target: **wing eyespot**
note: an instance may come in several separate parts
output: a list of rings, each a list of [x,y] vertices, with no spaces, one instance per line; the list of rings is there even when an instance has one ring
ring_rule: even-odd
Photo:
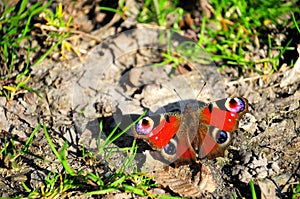
[[[176,155],[177,151],[177,141],[175,139],[171,139],[169,143],[163,148],[163,153],[168,156],[172,156]]]
[[[221,146],[226,146],[230,143],[231,139],[231,134],[229,132],[222,130],[221,130],[217,128],[213,128],[212,130],[211,128],[211,134],[213,138],[216,142],[217,143]]]
[[[139,121],[136,125],[136,131],[138,135],[147,135],[153,130],[154,122],[151,118],[147,116],[148,117],[145,117],[140,120]]]
[[[228,98],[225,103],[225,108],[229,111],[237,113],[241,112],[245,110],[246,105],[243,99],[241,98]]]

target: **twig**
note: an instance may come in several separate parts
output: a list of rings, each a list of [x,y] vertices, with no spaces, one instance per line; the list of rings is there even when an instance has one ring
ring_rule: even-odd
[[[64,32],[69,32],[73,34],[78,34],[89,38],[97,41],[98,42],[102,42],[102,39],[98,37],[88,33],[82,32],[84,31],[75,30],[65,27],[61,28],[63,27],[58,28],[51,26],[40,24],[36,24],[34,25],[42,30],[44,30],[56,32],[61,32],[66,33]]]
[[[259,76],[252,77],[241,79],[234,81],[228,82],[227,85],[231,86],[237,84],[241,84],[239,83],[243,82],[259,79],[265,77],[263,76],[257,75]]]

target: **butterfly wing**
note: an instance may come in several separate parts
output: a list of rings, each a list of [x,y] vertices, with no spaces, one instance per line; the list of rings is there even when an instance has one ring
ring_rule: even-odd
[[[205,108],[200,111],[200,122],[198,131],[197,135],[200,136],[194,141],[193,146],[197,149],[200,160],[205,157],[211,159],[216,157],[223,156],[226,148],[230,143],[232,139],[231,132],[238,128],[238,123],[241,118],[248,110],[248,101],[244,98],[226,98],[228,99],[223,99],[210,104]]]
[[[175,113],[164,114],[150,117],[148,116],[141,119],[134,128],[133,131],[136,138],[142,139],[148,143],[151,147],[157,151],[153,153],[156,158],[164,159],[168,162],[176,162],[180,164],[184,162],[189,162],[198,158],[202,159],[206,157],[210,159],[223,155],[226,148],[230,143],[232,139],[231,132],[237,129],[239,120],[248,110],[248,101],[244,98],[227,98],[212,103],[198,111],[193,110],[187,105],[183,114]]]
[[[148,143],[152,148],[157,150],[151,153],[155,158],[169,163],[176,162],[189,162],[193,159],[196,159],[196,153],[191,145],[191,141],[196,137],[199,121],[199,113],[187,107],[183,114],[177,113],[171,113],[153,116],[147,116],[141,119],[134,128],[133,130],[135,138],[142,139]]]
[[[137,123],[133,129],[134,135],[135,138],[142,139],[148,143],[153,149],[161,149],[167,145],[177,132],[179,130],[181,123],[181,118],[180,114],[174,113],[170,114],[164,114],[149,116],[147,116],[143,118]]]

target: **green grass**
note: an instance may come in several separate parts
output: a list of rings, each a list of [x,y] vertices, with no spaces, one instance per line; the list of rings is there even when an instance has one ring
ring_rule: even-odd
[[[12,134],[8,132],[2,131],[1,133],[8,136],[10,138],[4,137],[4,138],[2,147],[0,151],[0,161],[4,165],[9,168],[18,168],[18,165],[17,158],[23,155],[33,155],[33,157],[37,158],[37,156],[35,156],[31,153],[28,150],[34,139],[34,137],[36,133],[40,128],[40,125],[38,125],[32,132],[30,136],[26,141],[24,145],[19,150],[15,143],[16,142],[15,137],[17,135]]]
[[[299,199],[300,195],[300,181],[297,185],[293,186],[293,192],[292,199]]]
[[[62,165],[64,169],[61,173],[53,170],[50,170],[42,183],[37,188],[33,189],[25,181],[21,182],[25,191],[22,198],[49,198],[64,197],[70,192],[78,192],[87,196],[99,196],[111,193],[112,192],[126,192],[133,193],[139,196],[146,196],[152,198],[173,199],[177,199],[181,197],[161,195],[157,194],[152,195],[148,190],[157,186],[147,174],[141,172],[137,172],[131,165],[136,153],[137,147],[135,141],[130,148],[120,148],[112,150],[111,144],[123,134],[143,116],[143,115],[121,132],[117,132],[118,128],[118,124],[104,141],[100,140],[102,132],[102,123],[99,123],[100,127],[98,143],[98,153],[92,153],[83,148],[82,153],[82,157],[78,157],[85,161],[91,158],[89,170],[84,164],[82,169],[77,170],[71,167],[67,159],[66,154],[68,154],[68,144],[66,141],[58,152],[57,147],[53,142],[51,137],[45,125],[39,125],[34,129],[29,137],[22,147],[16,147],[14,136],[10,139],[4,142],[4,147],[1,149],[0,154],[2,158],[9,157],[10,165],[13,168],[18,168],[18,164],[22,164],[22,161],[16,161],[17,158],[22,159],[22,155],[26,155],[26,158],[38,158],[46,163],[48,161],[42,157],[39,157],[32,153],[33,143],[37,132],[42,129],[50,147],[57,160],[51,162],[58,162]],[[96,169],[91,169],[99,166],[96,156],[100,154],[102,157],[101,161],[108,160],[109,156],[114,155],[114,151],[127,151],[127,155],[124,160],[122,165],[108,176],[98,173]],[[250,183],[251,192],[254,199],[256,198],[253,180]],[[299,186],[293,190],[295,195],[299,192]],[[133,172],[129,173],[124,170],[131,167]]]
[[[193,70],[193,64],[197,63],[198,64],[203,66],[212,64],[211,63],[210,57],[209,55],[205,53],[204,49],[198,45],[194,42],[189,40],[181,42],[178,46],[174,47],[172,45],[173,40],[172,39],[172,33],[174,33],[175,32],[171,32],[170,36],[168,33],[167,44],[167,49],[161,53],[161,58],[162,56],[163,61],[159,63],[153,65],[153,67],[163,66],[168,65],[172,65],[173,67],[173,71],[171,74],[172,76],[175,72],[177,68],[179,72],[183,72],[184,74],[184,70]]]
[[[4,1],[4,9],[0,16],[0,33],[2,36],[0,40],[0,56],[1,72],[0,81],[1,79],[0,88],[0,95],[5,95],[8,99],[13,97],[17,92],[21,88],[26,88],[25,84],[31,76],[28,76],[30,69],[30,55],[34,48],[31,44],[32,37],[31,32],[33,29],[33,23],[32,21],[33,17],[43,11],[46,7],[50,5],[51,1],[43,6],[38,2],[34,4],[28,9],[26,7],[28,3],[28,0],[23,0],[18,6],[8,7]],[[23,65],[22,60],[26,61]]]
[[[19,6],[8,7],[3,0],[4,6],[4,10],[1,14],[0,22],[1,26],[0,27],[0,31],[2,36],[0,44],[1,51],[3,54],[1,55],[4,62],[4,73],[11,73],[15,70],[14,65],[16,61],[20,58],[17,51],[21,49],[21,42],[27,41],[31,38],[30,33],[33,29],[32,18],[36,15],[43,11],[46,7],[50,5],[51,1],[43,6],[38,2],[33,5],[28,9],[26,7],[28,3],[28,0],[23,0]],[[26,66],[24,69],[25,73],[28,69],[29,61],[27,58],[26,62]],[[30,54],[31,48],[30,43],[28,43],[28,47],[26,48]]]
[[[24,92],[24,90],[37,93],[27,85],[30,79],[30,75],[31,67],[38,64],[43,60],[60,45],[62,44],[69,35],[68,31],[64,32],[60,32],[42,29],[41,25],[45,25],[43,27],[63,28],[68,27],[72,19],[71,18],[65,23],[62,17],[63,13],[61,3],[54,14],[46,8],[53,2],[51,0],[44,4],[37,2],[27,8],[29,1],[27,0],[22,0],[17,4],[11,7],[9,7],[3,0],[4,8],[3,13],[0,13],[0,35],[4,35],[0,39],[0,62],[1,66],[0,73],[0,95],[4,95],[8,100],[12,100],[17,95]],[[45,49],[45,53],[35,59],[31,59],[40,51],[41,46],[37,45],[33,46],[34,40],[42,40],[45,35],[51,38],[53,45]],[[46,24],[42,24],[38,22],[46,22]],[[44,17],[40,19],[40,15]]]
[[[45,180],[46,184],[47,184],[45,188],[41,188],[38,190],[34,190],[28,197],[39,195],[39,197],[54,197],[63,196],[64,193],[71,189],[76,190],[81,189],[86,190],[85,195],[101,195],[116,191],[120,191],[131,192],[143,196],[147,195],[147,188],[154,186],[151,182],[151,179],[142,173],[134,172],[129,174],[125,172],[125,168],[130,167],[135,156],[137,148],[135,141],[131,148],[121,149],[122,150],[128,151],[125,160],[118,170],[107,177],[102,176],[94,170],[94,172],[89,172],[82,170],[77,171],[72,168],[67,161],[66,154],[68,147],[67,141],[65,142],[60,152],[57,151],[44,124],[43,128],[46,138],[54,154],[64,168],[64,174],[57,173],[53,171],[49,174]],[[134,123],[133,123],[122,131],[117,133],[118,125],[113,130],[106,140],[102,143],[98,142],[98,153],[102,155],[104,160],[107,158],[105,154],[110,154],[112,150],[108,146],[128,130]],[[83,157],[89,156],[89,158],[96,160],[92,153],[87,152],[83,152]],[[102,128],[100,128],[99,137],[100,139],[102,132]]]
[[[61,173],[53,170],[49,171],[43,182],[36,188],[33,190],[27,182],[22,182],[23,187],[27,195],[24,193],[25,198],[49,198],[64,197],[71,191],[76,191],[84,195],[104,195],[113,192],[126,192],[133,193],[140,196],[147,196],[151,198],[157,197],[169,199],[174,199],[179,197],[175,197],[160,195],[153,195],[147,190],[157,186],[147,174],[137,171],[132,164],[137,150],[137,146],[135,140],[131,147],[123,148],[115,148],[110,145],[121,136],[145,114],[142,114],[138,119],[123,130],[119,132],[118,129],[118,124],[104,141],[100,140],[102,133],[102,123],[100,123],[100,129],[98,141],[98,153],[92,153],[83,148],[81,158],[87,165],[83,164],[81,169],[74,169],[68,161],[67,156],[69,147],[67,142],[65,142],[58,152],[57,147],[53,142],[50,134],[49,134],[45,124],[37,126],[32,132],[30,136],[23,146],[18,151],[18,149],[13,138],[5,142],[0,154],[2,158],[9,157],[12,167],[18,168],[18,164],[22,164],[22,161],[16,161],[16,158],[22,159],[21,155],[26,155],[27,159],[28,157],[37,158],[32,152],[34,139],[37,132],[42,129],[50,147],[57,160],[51,161],[61,164],[64,168]],[[109,157],[116,154],[117,151],[122,151],[127,153],[122,165],[118,166],[115,171],[111,172],[108,176],[98,172],[97,168],[101,167],[101,163],[99,166],[99,161],[104,162],[109,161]],[[129,167],[132,172],[129,173],[124,170],[128,169]],[[39,159],[45,162],[49,161],[40,157]],[[101,160],[99,160],[99,154],[101,158]]]
[[[137,17],[137,21],[140,23],[150,23],[154,22],[159,26],[164,27],[169,26],[168,23],[168,19],[171,15],[175,16],[175,18],[174,22],[170,27],[174,29],[179,30],[179,22],[180,22],[182,18],[184,13],[185,13],[183,9],[179,7],[177,7],[178,3],[179,3],[178,0],[174,1],[162,0],[144,0],[143,3],[142,7]]]
[[[251,191],[252,197],[252,199],[257,199],[256,193],[255,190],[255,186],[253,180],[251,179],[249,183]]]
[[[278,71],[282,57],[287,51],[296,49],[292,46],[296,38],[290,38],[279,47],[276,43],[276,34],[275,30],[284,32],[291,31],[299,31],[298,25],[299,21],[295,16],[298,16],[300,12],[298,7],[294,6],[297,1],[262,1],[258,3],[256,1],[212,0],[211,5],[214,11],[209,19],[203,14],[201,20],[202,20],[198,44],[204,47],[206,51],[210,53],[213,61],[217,61],[222,69],[229,65],[243,68],[244,69],[249,68],[260,74],[266,74]],[[72,18],[65,22],[62,18],[64,14],[60,3],[54,13],[46,8],[53,2],[51,1],[43,5],[39,1],[27,8],[28,0],[24,0],[15,6],[9,8],[4,2],[4,10],[0,17],[0,32],[3,36],[0,41],[0,54],[2,62],[0,81],[0,95],[5,95],[8,99],[12,99],[17,95],[23,92],[23,90],[34,91],[27,85],[31,77],[29,74],[32,66],[37,65],[48,56],[53,51],[60,46],[64,58],[64,49],[72,50],[72,46],[67,40],[70,34],[69,29]],[[187,11],[178,6],[179,1],[159,0],[145,0],[140,2],[141,7],[136,19],[140,23],[155,23],[159,26],[164,27],[169,27],[168,22],[168,16],[176,16],[170,28],[180,31],[179,23]],[[44,54],[32,61],[31,56],[36,50],[38,46],[32,46],[32,41],[36,39],[31,33],[38,30],[43,33],[37,37],[43,40],[46,38],[53,45],[49,45]],[[126,6],[126,0],[119,1],[118,9],[106,7],[99,7],[100,10],[115,12],[121,15],[125,20],[125,12],[131,12]],[[259,59],[253,60],[247,58],[247,54],[252,50],[249,46],[259,49],[263,47],[267,47],[267,55]],[[165,59],[160,65],[172,63],[176,67],[182,63],[180,59],[169,52],[162,54]],[[43,23],[38,23],[32,19],[38,16]],[[294,12],[293,19],[288,20],[287,16],[291,16]],[[54,27],[63,31],[52,31]],[[292,66],[295,60],[292,58],[290,65]],[[278,55],[274,55],[273,51],[277,51]],[[79,53],[73,48],[75,53]]]
[[[118,2],[118,7],[117,9],[108,7],[100,6],[99,9],[101,11],[107,11],[116,13],[120,15],[124,20],[126,19],[125,12],[127,11],[127,7],[125,5],[125,0],[122,0]]]
[[[225,64],[234,65],[241,67],[248,67],[260,74],[271,73],[278,70],[280,58],[287,50],[295,50],[289,46],[293,39],[291,37],[284,46],[277,46],[275,42],[276,33],[274,29],[288,31],[285,27],[293,28],[289,20],[284,19],[293,12],[299,13],[299,9],[296,5],[296,1],[290,1],[286,2],[282,1],[238,1],[232,0],[228,1],[222,0],[211,0],[212,6],[215,9],[214,18],[208,19],[203,15],[202,27],[207,32],[200,35],[199,44],[204,46],[207,51],[211,53],[213,60],[218,61],[222,60]],[[258,60],[248,60],[245,55],[252,50],[247,47],[249,45],[259,49],[265,45],[268,49],[268,55]],[[272,50],[277,50],[280,54],[274,57],[271,53]],[[218,27],[216,28],[208,27],[209,23],[213,23]],[[256,66],[260,64],[264,65],[262,69]]]
[[[161,27],[170,27],[179,31],[179,23],[181,20],[185,12],[182,8],[178,7],[177,6],[179,2],[178,0],[174,1],[162,0],[146,0],[141,2],[142,5],[136,18],[136,20],[140,23],[148,24],[153,23],[154,23]],[[106,11],[113,12],[120,15],[123,19],[124,21],[126,18],[125,11],[133,15],[132,11],[128,10],[128,9],[125,4],[126,0],[121,0],[123,1],[119,1],[117,10],[116,8],[115,8],[100,6],[99,9],[101,11]],[[174,23],[170,24],[168,24],[168,17],[172,17],[170,16],[174,16]]]
[[[287,41],[282,41],[280,46],[276,42],[278,31],[286,32],[291,31],[296,31],[297,24],[300,20],[294,19],[295,25],[292,24],[293,19],[288,20],[293,13],[299,15],[300,11],[295,0],[289,1],[279,1],[275,0],[271,1],[240,1],[232,0],[228,1],[224,0],[212,0],[211,3],[213,10],[211,18],[207,18],[203,12],[202,17],[202,21],[198,39],[198,44],[204,47],[206,51],[210,53],[212,60],[218,62],[220,67],[223,68],[229,65],[245,69],[249,68],[259,74],[269,74],[279,70],[281,58],[287,51],[295,50],[294,46],[290,45],[296,43],[298,38],[287,38]],[[178,7],[178,1],[160,0],[144,0],[138,16],[137,21],[141,23],[155,23],[159,26],[166,27],[168,22],[166,17],[169,15],[177,16],[173,25],[169,27],[176,31],[180,31],[179,23],[187,11],[182,8]],[[249,59],[247,55],[252,51],[261,49],[262,48],[267,48],[267,54],[258,59],[253,60]],[[163,53],[165,60],[160,65],[168,64],[172,61],[176,67],[180,61],[175,55]],[[293,58],[290,63],[286,63],[292,66],[295,60]],[[273,53],[275,50],[277,53]]]

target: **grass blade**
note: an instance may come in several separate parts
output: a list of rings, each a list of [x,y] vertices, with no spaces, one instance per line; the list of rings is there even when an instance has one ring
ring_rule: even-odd
[[[257,199],[256,192],[255,193],[255,188],[253,180],[251,179],[249,183],[251,189],[252,199]]]
[[[65,152],[64,152],[67,147],[67,143],[65,141],[65,143],[62,150],[60,154],[59,154],[54,145],[52,141],[48,132],[45,124],[43,124],[43,128],[44,130],[45,136],[50,146],[52,151],[62,164],[66,170],[70,175],[75,176],[76,174],[68,165],[66,159]]]
[[[35,135],[38,130],[39,130],[41,126],[39,123],[38,125],[33,131],[23,147],[22,148],[21,150],[23,153],[27,151],[29,147],[32,143]]]

